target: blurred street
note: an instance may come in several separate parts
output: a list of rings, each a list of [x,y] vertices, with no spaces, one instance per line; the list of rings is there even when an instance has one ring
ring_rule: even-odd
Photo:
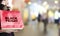
[[[26,25],[25,26],[24,30],[23,30],[14,34],[16,34],[16,36],[59,36],[59,32],[58,29],[57,24],[48,24],[47,29],[47,31],[45,35],[43,31],[44,29],[43,23],[37,24],[33,24],[35,23]],[[32,22],[31,21],[31,23],[32,23]]]

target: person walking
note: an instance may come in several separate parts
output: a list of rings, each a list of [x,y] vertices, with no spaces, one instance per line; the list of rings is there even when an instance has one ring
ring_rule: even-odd
[[[44,15],[44,19],[42,20],[44,24],[44,33],[48,32],[47,31],[47,29],[48,19],[46,13]]]

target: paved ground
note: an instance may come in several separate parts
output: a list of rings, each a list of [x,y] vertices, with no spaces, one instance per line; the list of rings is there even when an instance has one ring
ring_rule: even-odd
[[[44,30],[44,26],[43,25],[45,24],[42,23],[38,23],[40,24],[33,22],[32,23],[34,24],[30,24],[26,25],[25,26],[24,30],[22,30],[19,32],[15,33],[15,36],[59,36],[59,33],[58,28],[56,24],[48,24],[47,29],[47,33],[45,35],[43,31]]]

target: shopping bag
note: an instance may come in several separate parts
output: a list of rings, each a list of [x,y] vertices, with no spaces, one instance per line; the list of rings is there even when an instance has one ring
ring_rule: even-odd
[[[20,29],[20,30],[24,28],[23,20],[22,19],[21,12],[17,11],[2,11],[1,16],[1,26],[2,30],[8,30],[8,31],[12,29],[15,30],[16,29]]]

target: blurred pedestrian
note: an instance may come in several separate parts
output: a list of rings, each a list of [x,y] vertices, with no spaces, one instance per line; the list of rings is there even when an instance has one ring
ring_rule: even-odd
[[[39,12],[37,19],[39,24],[40,20],[41,22],[41,17],[40,13]]]
[[[44,24],[44,33],[48,32],[47,31],[47,27],[48,21],[48,14],[47,13],[49,12],[45,11],[47,12],[43,13],[42,17],[42,21]]]
[[[47,31],[47,27],[48,21],[47,9],[45,7],[41,6],[40,9],[40,13],[41,17],[40,18],[42,19],[39,19],[43,22],[44,26],[43,25],[44,29],[44,33],[48,32]]]
[[[60,23],[60,9],[58,10],[59,14],[59,23],[58,26]]]
[[[48,22],[49,24],[53,24],[54,22],[54,14],[53,10],[49,10],[48,13]]]
[[[60,11],[56,10],[54,16],[55,24],[57,24],[58,26],[59,22],[59,12]]]
[[[60,9],[58,10],[59,14],[59,22],[58,26],[59,32],[59,36],[60,36]]]

